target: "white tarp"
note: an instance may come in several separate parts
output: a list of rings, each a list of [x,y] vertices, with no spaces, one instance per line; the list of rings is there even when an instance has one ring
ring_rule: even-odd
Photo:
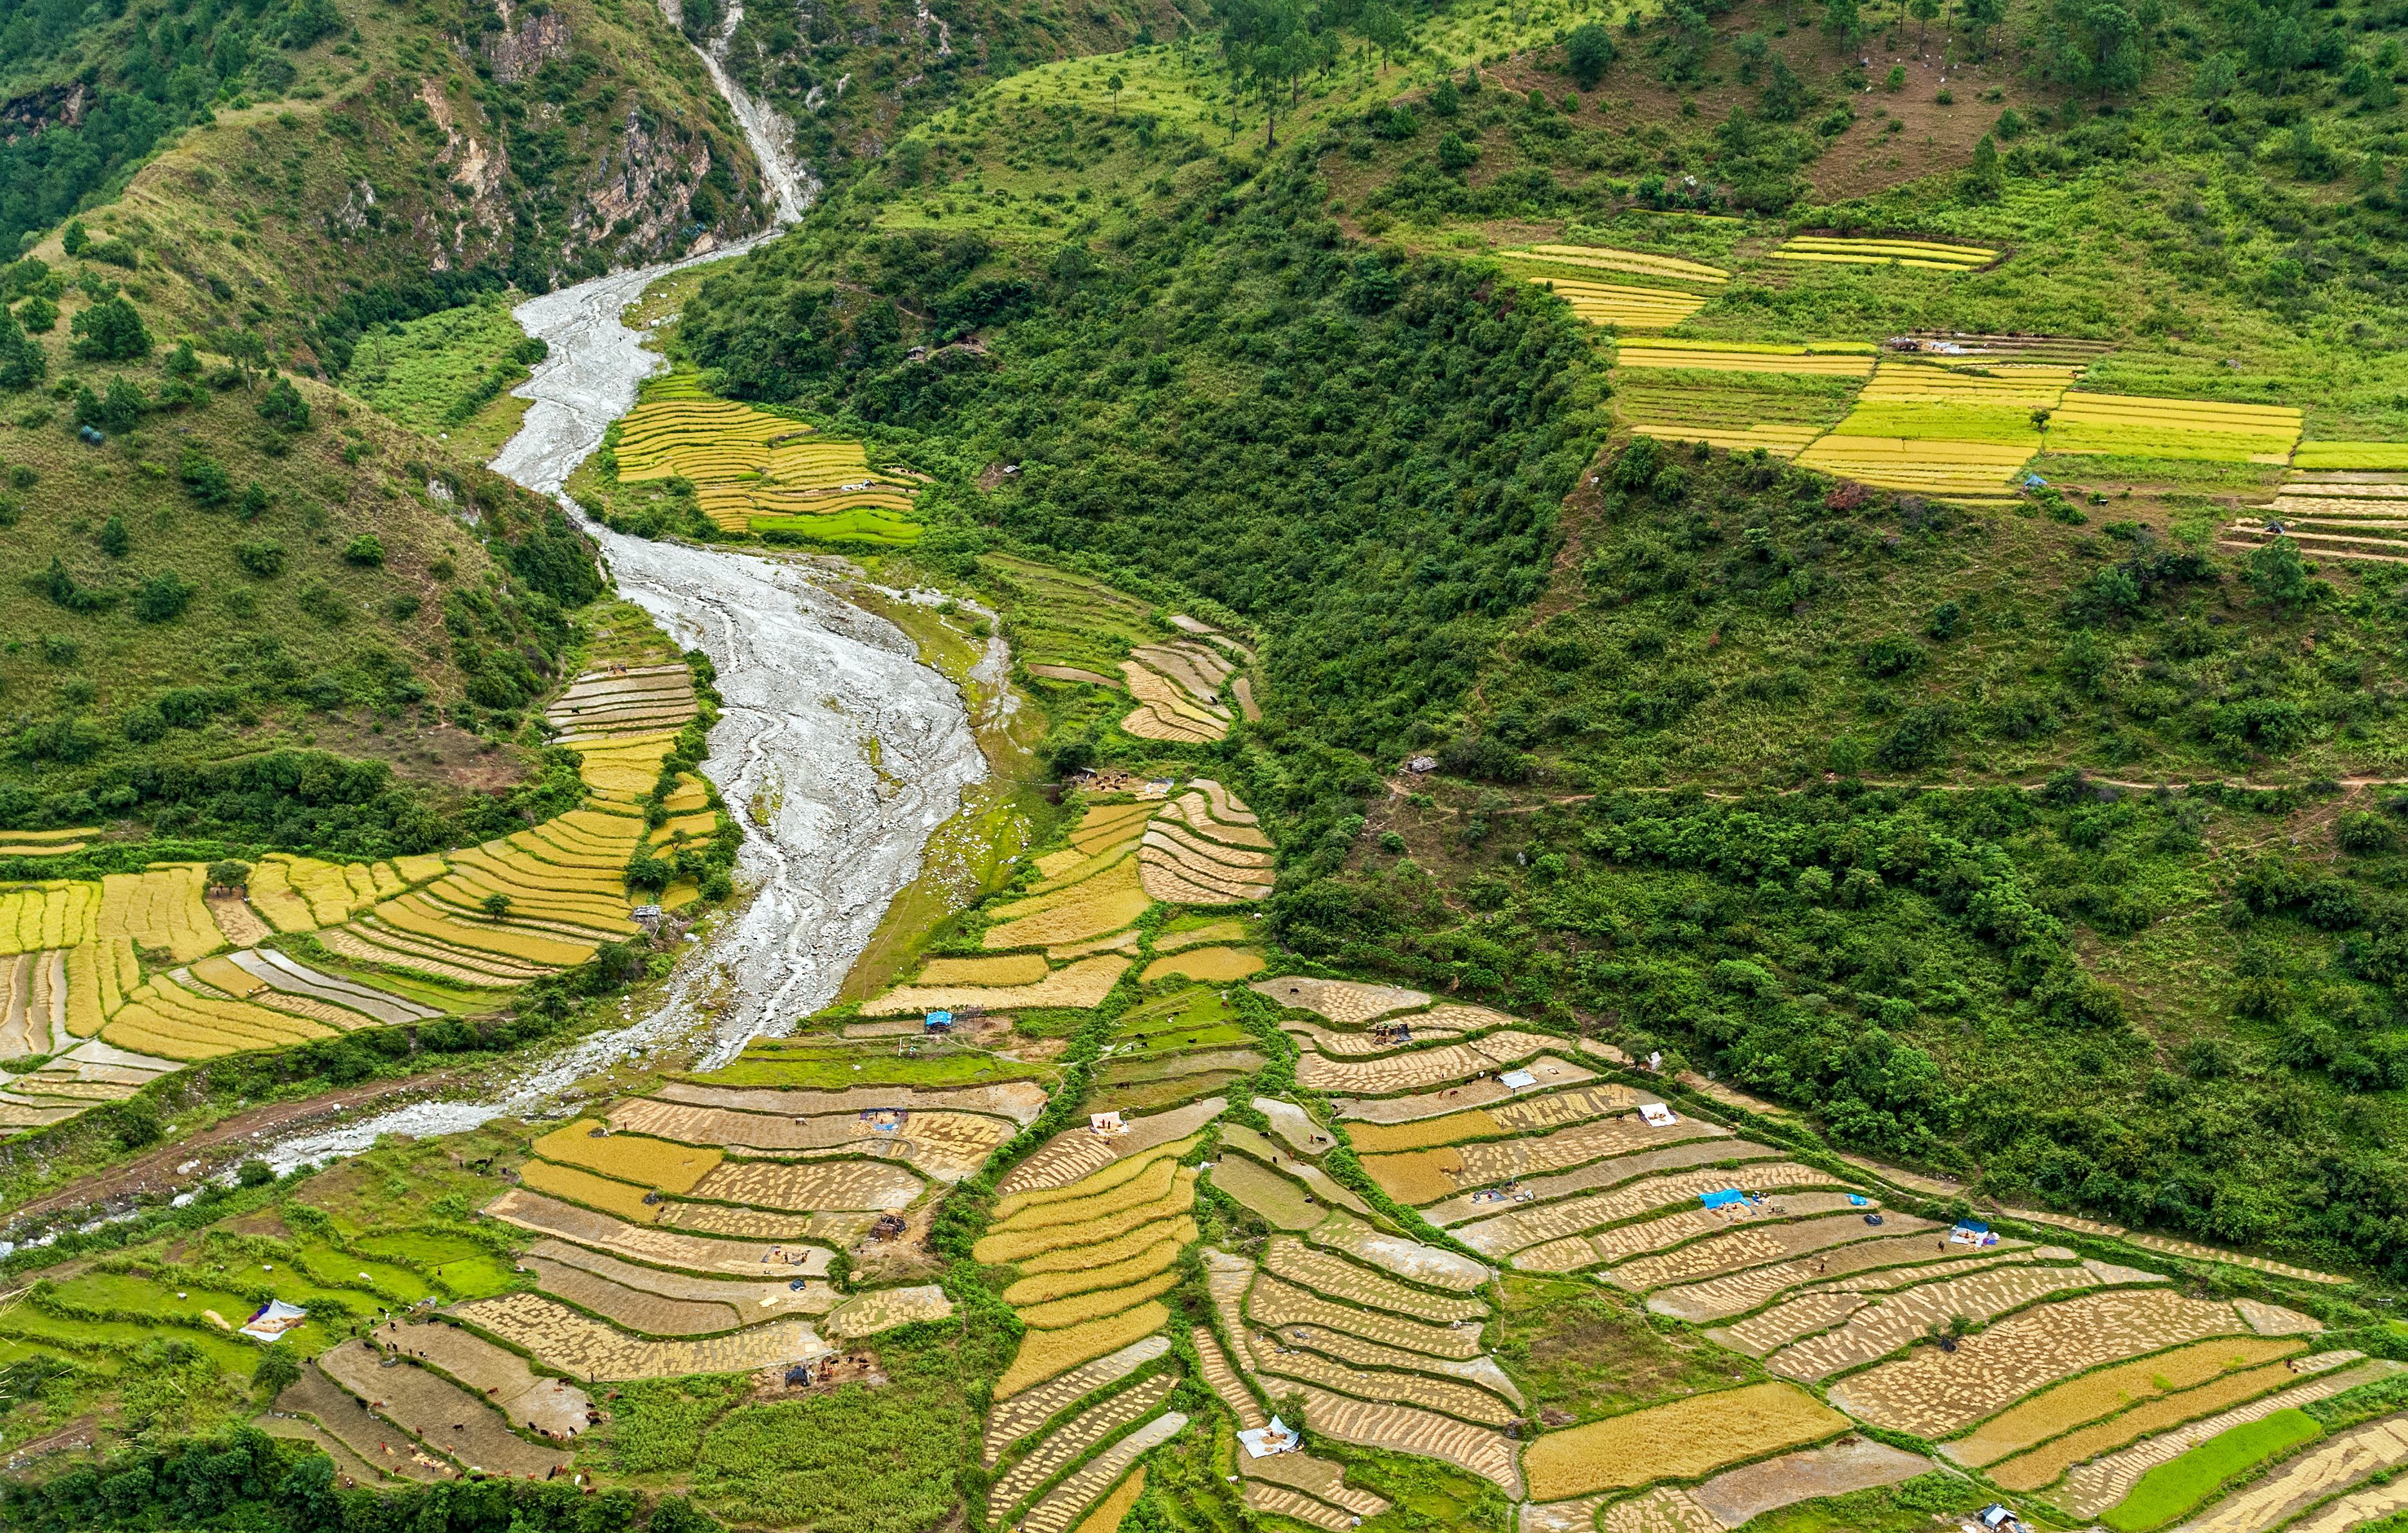
[[[308,1313],[307,1310],[278,1300],[273,1300],[254,1313],[241,1328],[240,1333],[265,1342],[274,1342],[281,1340],[285,1333],[306,1321]]]
[[[1267,1426],[1240,1432],[1237,1437],[1252,1457],[1256,1458],[1296,1450],[1299,1445],[1298,1435],[1275,1415]]]

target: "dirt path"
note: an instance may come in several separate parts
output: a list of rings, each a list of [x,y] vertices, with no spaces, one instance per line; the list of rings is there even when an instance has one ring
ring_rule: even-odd
[[[445,1070],[337,1090],[297,1100],[265,1105],[240,1111],[186,1139],[165,1144],[121,1166],[79,1178],[16,1211],[20,1215],[34,1215],[196,1184],[201,1178],[235,1163],[254,1148],[253,1141],[300,1126],[335,1120],[344,1112],[369,1105],[388,1105],[407,1096],[434,1093],[466,1079],[461,1072]],[[196,1159],[201,1165],[181,1175],[176,1168]]]

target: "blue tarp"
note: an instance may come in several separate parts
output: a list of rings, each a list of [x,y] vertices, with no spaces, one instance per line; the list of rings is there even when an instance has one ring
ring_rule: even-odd
[[[1990,1227],[1985,1223],[1971,1220],[1962,1220],[1956,1226],[1956,1230],[1977,1236],[1990,1234]]]
[[[1721,1191],[1699,1194],[1702,1207],[1711,1210],[1746,1202],[1744,1194],[1735,1189],[1726,1189]]]

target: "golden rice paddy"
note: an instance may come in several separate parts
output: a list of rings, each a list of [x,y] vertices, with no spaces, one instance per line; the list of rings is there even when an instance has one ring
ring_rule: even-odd
[[[2055,452],[2112,454],[2176,459],[2280,464],[2290,462],[2303,425],[2303,414],[2296,408],[2208,401],[2068,393],[2054,411],[2046,435],[2048,450]]]
[[[111,874],[102,878],[98,911],[91,932],[100,938],[125,938],[140,948],[166,951],[177,963],[189,963],[224,945],[202,898],[206,881],[203,864],[156,866],[137,874]]]
[[[830,529],[883,541],[910,542],[917,533],[912,509],[915,475],[873,472],[859,441],[825,438],[805,423],[732,401],[668,398],[655,393],[620,423],[614,451],[619,480],[631,484],[681,477],[695,483],[697,504],[713,522],[731,530],[801,526],[822,519]]]
[[[1081,1324],[1117,1314],[1136,1304],[1153,1299],[1177,1283],[1178,1274],[1165,1269],[1157,1274],[1120,1287],[1095,1291],[1020,1310],[1021,1318],[1032,1327],[1054,1329]]]
[[[1543,1435],[1524,1451],[1523,1467],[1533,1500],[1552,1501],[1601,1491],[1642,1485],[1658,1479],[1695,1479],[1716,1467],[1816,1441],[1848,1429],[1849,1421],[1792,1383],[1767,1383],[1676,1400]]]
[[[996,907],[997,923],[983,935],[981,945],[990,950],[1046,945],[1098,937],[1129,925],[1154,903],[1140,882],[1140,864],[1134,855],[1127,855],[1081,882],[1047,894]]]
[[[1122,1260],[1054,1273],[1031,1275],[1007,1286],[1002,1297],[1007,1303],[1018,1306],[1042,1305],[1074,1295],[1098,1289],[1118,1289],[1169,1268],[1182,1246],[1178,1239],[1166,1236]]]
[[[1727,282],[1729,273],[1723,268],[1670,256],[1603,247],[1558,244],[1536,244],[1522,251],[1500,251],[1508,259],[1525,254],[1556,264],[1690,280],[1717,285]]]
[[[1949,1457],[1976,1468],[1985,1467],[2084,1424],[2096,1421],[2141,1402],[2176,1394],[2304,1351],[2304,1342],[2289,1340],[2241,1338],[2196,1343],[2136,1362],[2099,1369],[2026,1397],[1949,1446]]]
[[[1164,1215],[1136,1225],[1113,1237],[1078,1247],[1063,1247],[1015,1259],[1023,1273],[1037,1274],[1077,1271],[1095,1266],[1121,1262],[1168,1238],[1183,1245],[1197,1239],[1197,1227],[1187,1212],[1166,1211]]]
[[[1522,269],[1515,274],[1563,299],[1577,317],[1587,322],[1638,330],[1666,329],[1676,325],[1705,306],[1704,297],[1676,290],[1584,280],[1567,276]]]
[[[1615,365],[1627,369],[1685,369],[1710,371],[1760,372],[1804,376],[1869,377],[1874,370],[1874,359],[1869,356],[1840,354],[1807,354],[1802,348],[1795,351],[1758,350],[1719,345],[1710,348],[1673,347],[1651,341],[1625,343],[1617,348]]]
[[[1990,1469],[1990,1479],[2011,1489],[2031,1492],[2050,1483],[2074,1464],[2188,1421],[2210,1414],[2296,1383],[2299,1376],[2285,1363],[2230,1370],[2198,1387],[2157,1397],[2145,1397],[2128,1410],[2057,1438]]]
[[[633,1134],[609,1134],[600,1119],[583,1118],[534,1140],[533,1152],[547,1160],[580,1167],[646,1188],[681,1194],[691,1190],[722,1161],[724,1153],[716,1147],[681,1144]],[[606,1130],[605,1137],[594,1137],[595,1130]]]
[[[1178,954],[1155,959],[1140,973],[1140,981],[1148,983],[1167,976],[1181,975],[1207,982],[1228,981],[1244,979],[1261,970],[1266,966],[1261,955],[1249,950],[1220,946],[1210,946],[1188,950]]]
[[[1078,1365],[1116,1351],[1161,1328],[1168,1321],[1168,1312],[1160,1302],[1150,1300],[1118,1314],[1054,1330],[1030,1329],[1025,1336],[1013,1361],[994,1386],[994,1397],[1000,1400]]]
[[[659,1205],[644,1203],[648,1189],[548,1161],[529,1161],[520,1171],[524,1187],[609,1213],[635,1224],[650,1224],[659,1217]]]
[[[1180,1169],[1176,1153],[1159,1153],[1136,1160],[1133,1174],[1116,1177],[1117,1165],[1060,1191],[1080,1196],[1029,1195],[991,1227],[997,1234],[1083,1222],[1161,1198],[1168,1193]]]
[[[980,1262],[989,1264],[1011,1263],[1060,1249],[1097,1244],[1125,1235],[1140,1225],[1185,1213],[1192,1208],[1197,1169],[1183,1167],[1175,1173],[1168,1195],[1152,1201],[1135,1204],[1087,1221],[990,1232],[976,1244],[973,1254]]]
[[[1905,239],[1802,236],[1792,237],[1769,254],[1775,259],[1810,263],[1883,265],[1894,263],[1902,266],[1941,271],[1968,271],[1994,261],[2000,252],[1992,249]]]
[[[926,985],[899,985],[864,1005],[864,1015],[907,1015],[975,1006],[1001,1009],[1025,1007],[1094,1008],[1101,1003],[1131,964],[1129,958],[1099,954],[1065,965],[1036,983],[1013,986]]]

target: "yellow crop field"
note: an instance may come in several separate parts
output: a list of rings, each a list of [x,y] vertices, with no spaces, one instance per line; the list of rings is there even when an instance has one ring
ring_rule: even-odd
[[[1971,1467],[1983,1468],[2074,1427],[2107,1416],[2135,1403],[2195,1388],[2226,1375],[2286,1357],[2305,1349],[2303,1341],[2279,1339],[2233,1339],[2200,1342],[2139,1361],[2101,1368],[2028,1397],[1949,1446],[1949,1456]]]
[[[2299,443],[2291,461],[2299,468],[2343,471],[2349,470],[2384,471],[2408,470],[2408,442],[2373,442],[2337,440],[2317,440]]]
[[[1677,324],[1703,307],[1704,298],[1681,291],[1588,281],[1524,270],[1516,274],[1564,299],[1577,317],[1590,323],[1610,324],[1630,329],[1666,329]]]
[[[522,1183],[528,1188],[609,1213],[636,1224],[651,1224],[659,1217],[660,1206],[644,1203],[647,1188],[608,1179],[577,1168],[539,1160],[527,1162],[521,1171]]]
[[[2103,1420],[2067,1434],[1991,1469],[1990,1478],[2012,1490],[2032,1491],[2053,1483],[2071,1466],[2169,1428],[2298,1383],[2298,1375],[2285,1363],[2228,1372],[2197,1388],[2147,1400]]]
[[[1125,1261],[1168,1238],[1182,1246],[1197,1239],[1197,1228],[1191,1215],[1182,1211],[1177,1216],[1149,1221],[1111,1239],[1078,1247],[1044,1252],[1017,1260],[1016,1265],[1026,1274],[1060,1273],[1086,1270]]]
[[[1118,930],[1135,922],[1154,902],[1140,885],[1140,864],[1133,855],[1078,884],[1051,894],[1013,902],[997,908],[998,924],[982,935],[982,945],[991,950],[1073,941]]]
[[[583,1167],[617,1180],[672,1193],[687,1193],[721,1162],[724,1152],[716,1147],[681,1144],[633,1134],[608,1134],[600,1139],[593,1137],[594,1131],[607,1127],[600,1120],[581,1119],[534,1140],[533,1152],[547,1160]]]
[[[1123,728],[1137,738],[1195,743],[1209,742],[1226,738],[1228,722],[1191,701],[1172,681],[1134,661],[1125,661],[1120,666],[1131,695],[1139,701],[1139,707],[1121,720]]]
[[[74,946],[92,939],[102,892],[98,885],[85,881],[60,881],[32,886],[0,895],[0,955]]]
[[[1011,985],[1033,984],[1042,980],[1049,971],[1042,954],[1030,953],[982,958],[933,958],[925,964],[916,982],[925,985],[970,984],[975,985]]]
[[[1156,1200],[1131,1205],[1117,1211],[1076,1224],[1051,1224],[1032,1228],[989,1233],[977,1243],[973,1253],[981,1262],[993,1264],[1017,1262],[1045,1253],[1068,1248],[1095,1245],[1121,1237],[1140,1225],[1188,1212],[1193,1206],[1197,1168],[1184,1167],[1176,1172],[1168,1194]]]
[[[974,1005],[998,1009],[1037,1006],[1087,1009],[1101,1004],[1131,962],[1119,956],[1098,955],[1069,963],[1033,984],[1016,986],[908,985],[896,987],[863,1006],[866,1016],[908,1015],[937,1010],[953,1010]]]
[[[1071,848],[1084,854],[1093,854],[1107,846],[1134,837],[1155,811],[1156,805],[1140,802],[1122,805],[1094,805],[1088,809],[1068,838]]]
[[[1159,958],[1151,963],[1140,977],[1142,983],[1171,975],[1182,975],[1208,982],[1239,981],[1259,971],[1266,966],[1260,955],[1249,950],[1222,946],[1196,948],[1176,955]]]
[[[138,874],[109,874],[101,880],[101,895],[93,935],[102,938],[125,938],[144,948],[166,950],[178,962],[190,962],[225,944],[202,899],[206,873],[201,864],[156,866]]]
[[[243,1050],[267,1048],[334,1036],[337,1030],[308,1019],[236,1001],[223,1001],[197,995],[161,976],[131,991],[122,1008],[104,1024],[101,1037],[112,1045],[178,1059],[202,1059]]]
[[[1181,1159],[1200,1142],[1200,1135],[1192,1137],[1109,1162],[1092,1173],[1066,1184],[1013,1194],[998,1199],[993,1208],[993,1227],[998,1229],[1012,1225],[1024,1211],[1092,1197],[1139,1177],[1162,1161]],[[1095,1151],[1105,1153],[1104,1141],[1090,1141]],[[1054,1221],[1033,1217],[1027,1223],[1028,1226]],[[1085,1151],[1091,1146],[1073,1141],[1069,1148]]]
[[[1103,845],[1090,856],[1072,848],[1038,859],[1039,869],[1046,878],[1028,891],[1032,896],[1049,895],[1080,883],[1119,863],[1136,844],[1144,825],[1140,823],[1130,826],[1125,835]],[[1045,908],[1032,905],[1031,910]]]
[[[1680,258],[1612,248],[1558,244],[1540,244],[1529,247],[1526,255],[1557,264],[1567,264],[1599,269],[1681,279],[1717,285],[1727,282],[1729,273],[1722,268]],[[1508,258],[1526,252],[1504,251]]]
[[[2047,447],[2054,451],[2279,465],[2289,462],[2303,427],[2303,415],[2296,408],[2208,401],[2068,393],[2055,411],[2047,431]]]
[[[1828,355],[1749,350],[1738,347],[1717,347],[1712,350],[1667,347],[1652,342],[1632,342],[1617,347],[1615,365],[1620,368],[1758,372],[1803,376],[1870,377],[1875,366],[1872,357],[1855,355]]]
[[[1731,451],[1748,451],[1760,449],[1773,457],[1793,457],[1821,433],[1812,427],[1771,424],[1754,424],[1738,428],[1700,426],[1685,424],[1638,422],[1631,424],[1635,433],[1669,442],[1702,441]]]
[[[97,1036],[107,1016],[122,1001],[116,985],[116,956],[110,948],[95,943],[86,943],[68,949],[64,959],[66,982],[66,1024],[69,1033],[79,1039]],[[108,986],[108,996],[104,1000],[104,982]],[[130,944],[125,945],[130,958]]]
[[[1157,952],[1174,952],[1183,948],[1203,945],[1244,942],[1249,935],[1245,922],[1236,919],[1211,920],[1200,925],[1182,930],[1165,930],[1157,934],[1154,946]]]
[[[1141,1464],[1129,1477],[1096,1506],[1077,1526],[1072,1533],[1117,1533],[1144,1489],[1147,1470]]]
[[[1156,1154],[1139,1161],[1137,1175],[1112,1179],[1111,1167],[1091,1180],[1105,1182],[1101,1189],[1080,1196],[1023,1204],[994,1225],[994,1234],[1014,1234],[1053,1225],[1072,1225],[1111,1215],[1138,1205],[1154,1203],[1168,1194],[1180,1170],[1176,1156]],[[1082,1181],[1066,1191],[1080,1192],[1089,1184]]]
[[[1791,1383],[1767,1383],[1687,1397],[1543,1435],[1524,1451],[1523,1467],[1533,1500],[1557,1500],[1605,1490],[1642,1485],[1658,1479],[1692,1479],[1716,1467],[1820,1440],[1849,1428],[1849,1420]]]
[[[1799,465],[1889,489],[1931,494],[1956,501],[2011,501],[2008,478],[2030,457],[2033,446],[1941,440],[1842,437],[1826,436],[1798,456]]]
[[[1942,271],[1963,271],[1976,268],[1996,260],[2000,252],[1991,249],[1904,239],[1796,236],[1770,253],[1773,258],[1799,262],[1874,265],[1897,264],[1903,266]]]
[[[374,911],[378,919],[405,932],[476,952],[490,953],[548,967],[564,968],[583,962],[599,943],[572,941],[557,937],[536,936],[503,924],[458,915],[427,902],[423,895],[413,894],[384,903]]]
[[[1111,1289],[1101,1289],[1022,1310],[1021,1317],[1030,1327],[1050,1330],[1103,1319],[1164,1294],[1179,1281],[1177,1273],[1166,1270],[1133,1284]]]
[[[1016,1356],[994,1387],[994,1397],[1000,1400],[1089,1360],[1115,1352],[1161,1328],[1168,1321],[1168,1311],[1157,1301],[1150,1301],[1104,1319],[1054,1330],[1032,1329],[1025,1333]]]
[[[1012,1283],[1003,1292],[1005,1302],[1018,1306],[1039,1305],[1096,1289],[1116,1289],[1168,1269],[1176,1260],[1182,1242],[1166,1236],[1122,1260],[1056,1273],[1031,1275]]]

